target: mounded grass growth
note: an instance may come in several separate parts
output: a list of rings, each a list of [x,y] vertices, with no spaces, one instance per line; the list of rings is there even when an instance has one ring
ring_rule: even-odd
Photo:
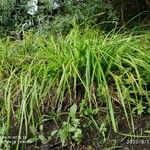
[[[104,110],[107,114],[108,120],[108,125],[112,127],[114,132],[120,132],[118,129],[118,121],[116,115],[116,110],[118,109],[122,110],[129,128],[130,134],[135,134],[134,121],[134,116],[146,113],[150,106],[149,89],[150,63],[149,39],[150,37],[149,32],[142,35],[134,35],[131,33],[117,34],[113,31],[108,34],[89,28],[82,30],[76,27],[66,36],[53,36],[51,35],[45,36],[29,33],[25,36],[25,40],[12,42],[8,40],[1,39],[0,42],[0,113],[1,118],[0,122],[1,126],[0,131],[1,135],[13,135],[26,136],[34,141],[40,140],[45,141],[44,136],[40,134],[43,129],[42,123],[46,121],[52,121],[56,123],[57,131],[57,136],[60,137],[62,142],[65,143],[67,138],[72,138],[67,130],[64,135],[64,130],[59,130],[62,124],[57,122],[62,114],[68,114],[68,109],[71,107],[69,118],[67,123],[71,121],[70,126],[76,123],[76,130],[70,131],[77,133],[73,139],[77,141],[79,137],[76,135],[82,134],[80,129],[79,120],[80,116],[88,118],[92,121],[101,134],[105,137],[102,129],[94,118],[95,114],[101,114]],[[1,136],[0,143],[1,147],[5,145],[4,139]],[[20,139],[19,137],[14,145],[19,144]],[[66,129],[66,124],[62,126]],[[76,122],[72,121],[76,118]]]

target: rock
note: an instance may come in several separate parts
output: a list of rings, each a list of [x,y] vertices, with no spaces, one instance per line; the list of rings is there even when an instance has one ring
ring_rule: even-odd
[[[54,0],[53,5],[52,9],[54,10],[57,10],[61,8],[61,5],[59,1],[55,1]]]
[[[38,5],[38,0],[30,0],[29,2],[28,0],[27,7],[27,14],[31,15],[32,16],[36,14],[38,10],[38,6],[37,3]]]
[[[41,144],[40,150],[50,150],[50,146],[47,144],[43,144],[42,146]]]

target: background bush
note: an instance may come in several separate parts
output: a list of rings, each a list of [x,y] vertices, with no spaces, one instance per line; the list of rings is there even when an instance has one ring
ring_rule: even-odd
[[[104,22],[109,20],[110,22],[115,20],[116,22],[117,18],[114,8],[112,6],[110,1],[103,0],[99,0],[89,1],[91,0],[84,1],[70,0],[60,1],[62,7],[58,10],[57,11],[52,9],[53,4],[54,0],[40,0],[38,6],[38,12],[34,17],[37,22],[44,23],[52,24],[56,26],[56,29],[60,28],[60,31],[62,31],[69,28],[70,26],[70,22],[74,17],[77,23],[81,23],[86,20],[91,21],[91,23],[97,23]],[[1,18],[1,24],[12,28],[10,29],[14,29],[14,26],[18,26],[26,21],[26,19],[30,18],[30,17],[27,13],[26,8],[27,0],[18,2],[15,0],[11,1],[7,0],[4,2],[1,0],[2,2],[0,5],[1,13],[2,11]],[[61,24],[61,27],[58,26]]]
[[[58,32],[68,32],[68,30],[72,27],[72,23],[73,17],[76,22],[76,23],[81,24],[88,23],[89,25],[93,25],[97,24],[98,25],[104,29],[104,26],[107,30],[113,28],[115,24],[116,23],[120,22],[120,24],[123,24],[137,15],[141,16],[142,20],[143,20],[142,15],[139,15],[141,13],[145,10],[145,7],[144,0],[141,1],[137,0],[92,0],[94,1],[88,0],[60,0],[61,7],[57,10],[53,10],[53,6],[54,0],[39,0],[38,3],[38,10],[37,14],[32,17],[27,14],[27,10],[26,7],[29,0],[4,0],[6,1],[0,0],[0,12],[2,12],[0,16],[0,21],[1,27],[6,27],[2,29],[4,29],[5,33],[7,31],[21,30],[21,26],[28,21],[32,19],[32,26],[38,26],[38,28],[43,30],[46,29],[46,31],[50,29],[52,31],[56,30]],[[139,17],[135,18],[139,19]]]

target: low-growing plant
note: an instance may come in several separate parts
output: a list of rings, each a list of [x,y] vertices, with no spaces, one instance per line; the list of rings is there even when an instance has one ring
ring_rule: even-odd
[[[57,135],[61,140],[63,146],[66,142],[69,142],[73,140],[79,144],[82,140],[83,134],[82,136],[82,131],[80,127],[80,118],[79,120],[76,116],[77,112],[77,105],[75,104],[71,106],[70,109],[68,116],[68,118],[67,122],[63,122],[63,124],[61,128],[57,130],[52,131],[51,134],[52,136],[56,134],[57,134]]]

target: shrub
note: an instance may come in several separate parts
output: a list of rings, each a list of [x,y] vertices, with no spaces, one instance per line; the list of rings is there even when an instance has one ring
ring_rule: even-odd
[[[37,22],[46,24],[44,23],[46,22],[49,26],[54,23],[58,28],[57,24],[61,24],[60,31],[64,30],[63,26],[65,26],[65,28],[69,28],[71,26],[67,23],[66,18],[70,20],[75,19],[77,23],[81,23],[85,21],[85,20],[92,23],[92,26],[94,22],[94,24],[110,22],[116,21],[117,19],[114,9],[112,6],[110,1],[103,0],[99,0],[89,1],[91,0],[84,1],[70,0],[60,1],[62,8],[58,10],[53,10],[53,4],[54,0],[42,0],[44,1],[39,1],[38,13],[36,14],[34,18],[36,18]],[[27,18],[26,19],[27,12],[26,10],[27,0],[18,2],[15,0],[12,1],[8,0],[5,1],[1,0],[2,2],[0,5],[1,13],[2,11],[1,18],[1,23],[6,26],[12,28],[11,30],[14,30],[13,27],[23,26],[21,25],[26,22]],[[44,18],[45,19],[41,22],[42,18]],[[50,29],[54,29],[56,27],[52,26],[54,27]]]

